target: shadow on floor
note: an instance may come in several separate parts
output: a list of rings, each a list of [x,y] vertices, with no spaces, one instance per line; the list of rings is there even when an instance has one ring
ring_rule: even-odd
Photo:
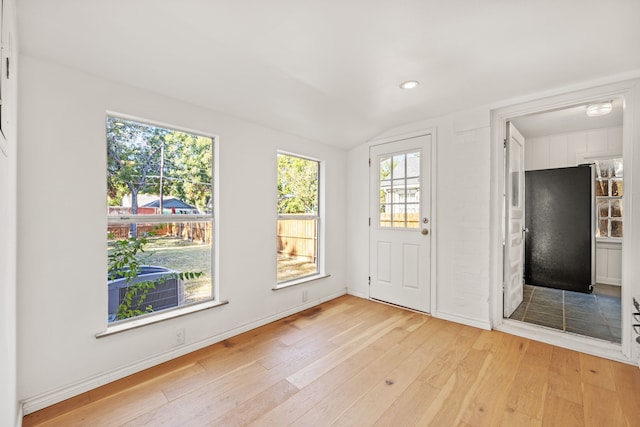
[[[608,285],[596,284],[592,294],[588,294],[543,287],[524,285],[523,301],[510,317],[511,319],[539,325],[616,343],[621,343],[621,306],[620,287]]]

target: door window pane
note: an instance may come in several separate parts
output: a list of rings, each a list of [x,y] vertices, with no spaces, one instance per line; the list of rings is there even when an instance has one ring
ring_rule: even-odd
[[[379,185],[380,192],[379,227],[407,228],[418,228],[420,211],[420,151],[412,151],[379,158],[378,163],[380,180]]]

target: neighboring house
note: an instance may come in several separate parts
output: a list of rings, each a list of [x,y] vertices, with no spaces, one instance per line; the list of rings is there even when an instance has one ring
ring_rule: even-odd
[[[168,197],[163,199],[163,214],[198,214],[199,210],[195,207],[188,204],[177,198],[173,197]],[[156,196],[150,196],[156,199],[140,206],[142,207],[147,208],[153,208],[160,209],[160,199]]]
[[[200,213],[197,208],[173,196],[163,197],[163,214],[196,214]],[[138,194],[138,214],[156,214],[160,206],[160,201],[159,196],[147,194]],[[127,195],[123,197],[122,206],[131,209],[131,195]],[[154,210],[147,211],[149,209],[156,209]]]

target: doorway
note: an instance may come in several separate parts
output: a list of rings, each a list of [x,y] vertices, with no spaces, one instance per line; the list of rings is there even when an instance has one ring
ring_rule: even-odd
[[[504,250],[505,256],[504,279],[504,318],[618,344],[622,342],[622,241],[624,236],[623,112],[621,98],[607,98],[508,118],[505,131],[505,229]],[[587,106],[597,104],[601,101],[610,103],[610,114],[593,117],[586,116]],[[513,152],[522,152],[525,158],[514,157]]]
[[[430,312],[431,298],[432,218],[431,213],[432,183],[432,134],[426,134],[370,147],[370,289],[370,298],[424,312]]]

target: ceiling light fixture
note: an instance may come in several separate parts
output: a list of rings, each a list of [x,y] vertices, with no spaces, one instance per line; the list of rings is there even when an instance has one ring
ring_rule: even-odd
[[[400,88],[403,89],[413,89],[417,87],[420,83],[419,81],[415,80],[408,80],[410,81],[406,81],[400,84]]]
[[[588,117],[595,117],[602,116],[608,114],[612,111],[612,102],[610,101],[605,102],[590,104],[587,106],[586,113]]]

